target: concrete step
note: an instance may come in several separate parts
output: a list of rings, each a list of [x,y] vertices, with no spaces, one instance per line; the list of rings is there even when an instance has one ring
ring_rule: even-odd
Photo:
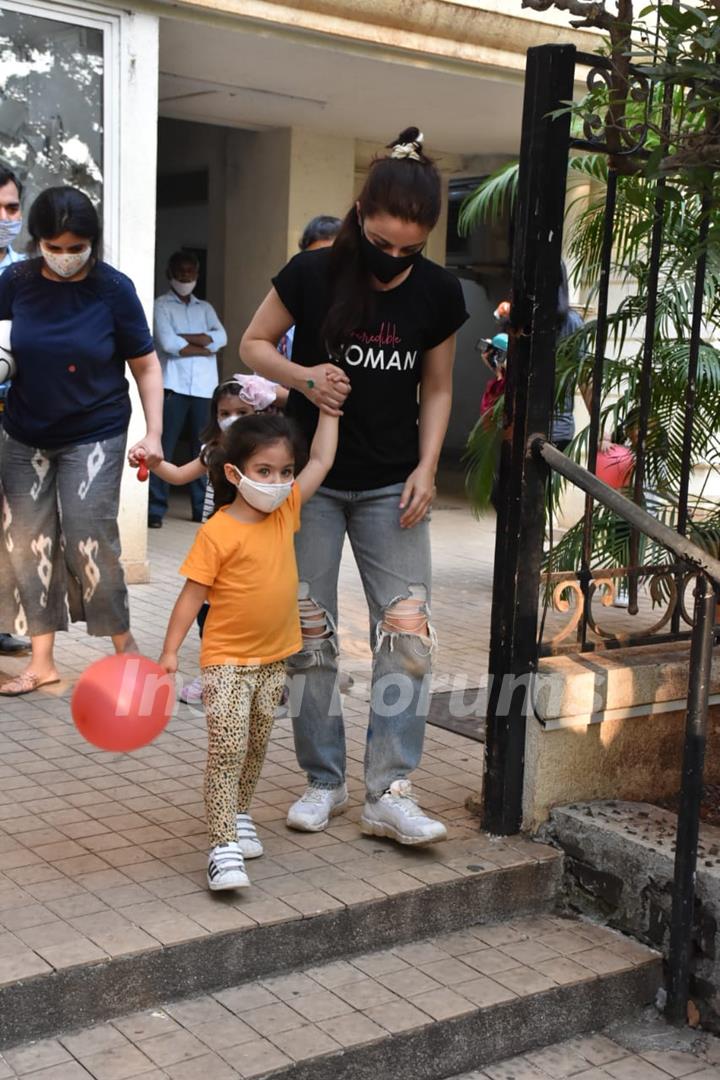
[[[458,930],[472,922],[496,921],[553,909],[562,876],[562,857],[552,848],[517,837],[496,841],[477,833],[426,850],[405,850],[389,842],[364,839],[348,842],[345,854],[367,881],[308,856],[293,879],[266,857],[251,866],[252,875],[274,872],[280,876],[260,881],[268,887],[278,882],[277,898],[256,899],[256,888],[229,895],[200,892],[178,900],[192,902],[194,918],[205,921],[205,931],[166,904],[158,917],[153,903],[124,907],[119,914],[81,915],[73,920],[0,933],[0,1048],[28,1038],[43,1038],[75,1026],[103,1020],[162,1001],[230,987],[242,982],[408,942],[419,933],[436,934]],[[85,934],[97,934],[97,943],[78,940],[81,927]],[[22,909],[13,913],[13,926],[23,917]],[[166,910],[178,918],[167,923]],[[160,919],[157,925],[143,920],[149,917]],[[152,925],[155,939],[145,931]]]
[[[578,1036],[456,1076],[451,1080],[558,1080],[571,1077],[575,1080],[666,1080],[670,1077],[686,1080],[720,1080],[720,1039],[707,1032],[670,1026],[653,1008],[632,1014],[602,1031]]]
[[[163,1005],[50,1039],[6,1049],[0,1060],[0,1078],[33,1076],[35,1080],[131,1080],[229,1080],[258,1077],[291,1080],[438,1080],[602,1027],[652,1001],[661,978],[660,958],[654,952],[608,929],[583,920],[537,915],[495,924],[481,924],[311,966],[285,976],[256,979],[213,994]]]

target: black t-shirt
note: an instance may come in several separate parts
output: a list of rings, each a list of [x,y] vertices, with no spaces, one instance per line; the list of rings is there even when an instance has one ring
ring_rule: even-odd
[[[348,374],[352,389],[343,406],[338,453],[324,485],[337,490],[370,490],[403,482],[418,464],[418,386],[421,378],[423,354],[451,336],[468,318],[459,281],[453,274],[422,257],[402,284],[393,289],[374,293],[373,313],[367,324],[352,331],[341,349],[340,367]],[[331,300],[330,253],[329,249],[297,254],[272,281],[281,300],[295,320],[292,360],[302,366],[313,366],[329,360],[320,332]],[[298,422],[310,443],[317,423],[317,409],[301,393],[291,391],[286,412]]]

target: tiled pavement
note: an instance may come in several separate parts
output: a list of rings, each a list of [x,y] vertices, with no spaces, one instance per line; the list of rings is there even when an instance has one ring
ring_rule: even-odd
[[[109,653],[108,641],[88,638],[79,628],[59,636],[57,654],[66,682],[22,699],[0,699],[0,985],[32,975],[181,942],[216,932],[292,919],[459,878],[474,868],[514,865],[542,858],[543,849],[522,839],[492,840],[480,834],[464,803],[480,786],[483,745],[429,725],[423,762],[412,778],[423,807],[447,821],[451,841],[428,850],[414,851],[361,838],[357,826],[363,798],[362,769],[370,661],[366,608],[355,565],[346,549],[339,587],[342,665],[356,681],[345,701],[349,764],[350,808],[323,834],[292,833],[283,825],[287,807],[305,786],[294,757],[289,720],[277,721],[253,810],[266,844],[266,857],[249,865],[253,888],[238,898],[208,896],[205,887],[206,840],[200,789],[206,741],[202,713],[181,704],[167,731],[152,745],[132,755],[102,753],[83,741],[73,727],[68,706],[72,683],[89,662]],[[432,523],[434,568],[433,620],[441,642],[435,665],[434,688],[478,687],[485,680],[495,520],[475,521],[463,500],[446,497],[436,507]],[[131,587],[132,622],[141,649],[149,656],[159,655],[169,613],[181,583],[177,571],[196,529],[182,517],[187,507],[177,502],[163,529],[149,532],[152,584]],[[182,675],[188,679],[197,673],[198,641],[193,629],[181,652]],[[13,675],[24,662],[2,658],[0,674]]]
[[[454,1080],[559,1080],[566,1077],[580,1080],[665,1080],[669,1077],[693,1080],[720,1080],[720,1043],[707,1036],[696,1049],[686,1050],[662,1049],[633,1053],[615,1037],[600,1034],[587,1037],[578,1037],[559,1044],[463,1075]]]
[[[429,726],[424,759],[413,780],[423,805],[448,823],[451,840],[430,850],[414,851],[360,837],[357,825],[363,796],[362,763],[369,659],[365,609],[354,565],[346,558],[340,588],[343,662],[357,680],[346,700],[351,808],[321,835],[291,832],[283,825],[287,806],[305,786],[294,757],[289,721],[278,720],[253,809],[266,845],[266,856],[249,865],[253,888],[238,897],[209,896],[205,886],[206,840],[200,789],[206,742],[202,714],[182,705],[166,731],[153,745],[128,756],[97,751],[78,736],[68,713],[71,682],[89,662],[108,652],[108,643],[74,630],[59,637],[58,660],[68,682],[21,699],[3,699],[0,708],[0,986],[31,975],[191,940],[208,934],[287,920],[462,877],[482,868],[531,863],[544,856],[544,848],[521,839],[493,840],[481,835],[463,803],[480,783],[482,745]],[[487,616],[492,554],[491,530],[475,522],[461,503],[435,513],[435,621],[443,643],[438,659],[438,681],[459,675],[475,686],[485,670],[488,633]],[[159,653],[167,618],[179,586],[177,568],[195,530],[189,522],[174,520],[150,535],[153,582],[131,588],[133,624],[141,649],[153,657]],[[198,644],[192,631],[180,655],[185,678],[197,673]],[[12,674],[22,662],[2,660],[2,673]]]
[[[416,1034],[433,1023],[455,1020],[559,986],[599,984],[621,972],[654,963],[654,953],[613,932],[588,923],[546,916],[514,920],[509,924],[481,926],[268,979],[122,1017],[84,1030],[7,1050],[0,1057],[0,1078],[32,1076],[34,1080],[123,1080],[138,1076],[149,1080],[197,1080],[254,1077],[326,1055],[343,1055],[394,1036]],[[566,1076],[577,1063],[611,1064],[628,1055],[604,1038],[577,1041],[556,1050],[527,1055],[520,1065],[497,1066],[472,1076],[493,1078]],[[600,1076],[635,1078],[685,1074],[644,1072],[580,1073],[590,1080]],[[389,1078],[392,1074],[393,1042],[382,1048]],[[532,1070],[534,1061],[549,1071]]]

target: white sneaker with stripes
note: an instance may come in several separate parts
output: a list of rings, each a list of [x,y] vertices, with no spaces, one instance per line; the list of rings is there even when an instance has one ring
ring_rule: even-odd
[[[263,855],[264,851],[263,845],[259,838],[252,818],[249,813],[238,813],[236,817],[237,839],[239,849],[245,859],[257,858]]]
[[[208,860],[207,880],[209,889],[215,891],[248,887],[250,882],[244,867],[244,859],[237,842],[231,842],[215,846],[209,853]]]

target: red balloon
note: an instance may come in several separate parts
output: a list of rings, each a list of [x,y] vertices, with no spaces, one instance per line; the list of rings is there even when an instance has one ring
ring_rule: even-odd
[[[124,653],[109,656],[92,663],[82,674],[75,687],[71,701],[71,712],[77,729],[86,740],[103,750],[118,752],[128,752],[145,746],[158,736],[166,726],[174,708],[175,698],[174,677],[153,661],[139,654]]]
[[[617,444],[611,444],[606,451],[597,451],[596,472],[597,477],[611,487],[616,489],[620,489],[627,486],[635,461],[634,454],[630,448]]]

